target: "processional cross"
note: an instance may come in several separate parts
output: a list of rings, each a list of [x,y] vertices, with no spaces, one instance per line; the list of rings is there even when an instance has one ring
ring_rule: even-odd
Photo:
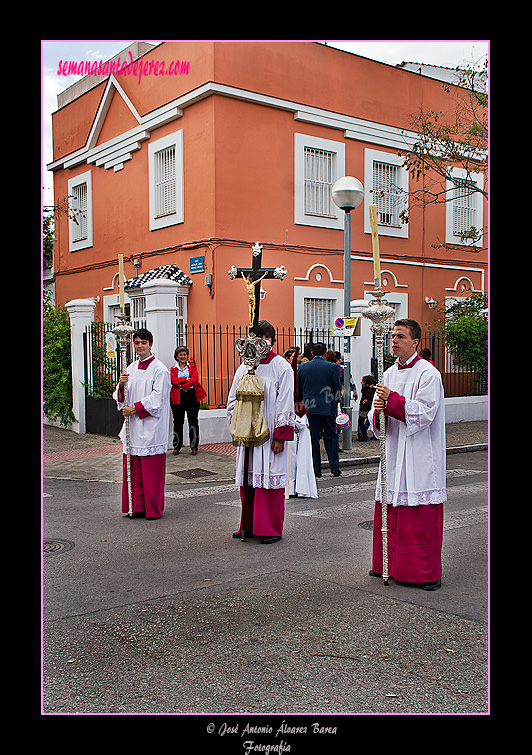
[[[237,268],[233,265],[228,272],[230,279],[234,280],[237,276],[241,276],[244,280],[246,284],[248,295],[249,317],[249,325],[250,331],[256,332],[257,326],[259,319],[260,295],[260,282],[265,278],[274,278],[282,280],[287,272],[283,265],[277,268],[262,268],[262,245],[257,241],[252,248],[252,268]]]
[[[259,401],[262,415],[262,401],[264,397],[264,392],[261,383],[259,392],[256,388],[256,383],[249,389],[249,381],[256,378],[255,369],[262,358],[266,356],[271,349],[270,342],[259,337],[257,333],[259,318],[260,296],[260,281],[266,278],[274,278],[282,280],[287,273],[286,269],[283,265],[277,268],[262,268],[262,245],[257,241],[252,248],[252,268],[237,268],[233,265],[228,273],[232,281],[240,275],[245,281],[248,293],[249,321],[249,332],[246,338],[237,339],[235,347],[248,371],[245,375],[240,378],[237,388],[237,405],[231,422],[232,427],[238,407],[239,399],[239,390],[246,384],[245,389],[241,392],[246,394],[248,401]],[[260,441],[254,444],[253,439],[254,430],[249,430],[244,434],[249,440],[245,444],[243,473],[241,533],[241,540],[246,541],[246,531],[252,532],[253,520],[253,499],[250,494],[250,487],[248,481],[248,475],[250,452],[250,445],[262,444],[267,439],[260,435]],[[254,412],[247,411],[246,416],[254,417]],[[238,433],[232,431],[234,444]],[[255,399],[250,398],[253,392]]]

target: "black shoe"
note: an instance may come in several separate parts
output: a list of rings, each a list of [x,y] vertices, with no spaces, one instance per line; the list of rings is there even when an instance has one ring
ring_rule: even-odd
[[[426,583],[422,585],[422,589],[426,591],[434,591],[441,588],[441,579],[432,582]]]
[[[261,544],[271,544],[277,542],[281,540],[281,536],[266,536],[261,539]]]
[[[242,537],[242,532],[234,532],[232,536],[233,538],[237,539],[241,539]],[[246,530],[245,535],[246,539],[252,537],[257,537],[257,536],[251,533],[248,533]]]
[[[331,470],[333,476],[339,476],[341,475],[341,471],[338,467],[338,469],[335,469]]]

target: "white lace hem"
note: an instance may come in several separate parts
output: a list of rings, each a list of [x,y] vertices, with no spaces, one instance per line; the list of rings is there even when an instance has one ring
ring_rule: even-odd
[[[447,500],[446,489],[436,489],[427,491],[415,492],[404,492],[396,493],[391,490],[387,490],[387,503],[396,506],[414,506],[438,504],[445,502]],[[381,490],[379,485],[375,494],[376,500],[381,501]]]
[[[267,475],[260,473],[248,472],[248,485],[255,488],[272,489],[284,489],[288,483],[287,474]],[[237,473],[235,483],[239,486],[243,486],[243,472]]]

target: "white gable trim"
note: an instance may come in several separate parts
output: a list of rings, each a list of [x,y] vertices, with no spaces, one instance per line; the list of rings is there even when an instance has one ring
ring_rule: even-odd
[[[218,95],[293,112],[294,120],[318,125],[322,125],[342,131],[345,138],[367,142],[390,149],[408,149],[418,140],[418,136],[413,132],[318,108],[213,82],[208,82],[144,116],[139,115],[114,77],[111,75],[86,146],[47,165],[51,171],[63,168],[70,168],[85,162],[95,162],[93,158],[97,152],[103,152],[119,143],[124,149],[124,155],[130,155],[134,150],[133,145],[149,137],[151,131],[166,123],[183,116],[183,109],[201,100],[214,95]],[[97,139],[108,111],[111,100],[115,92],[119,93],[139,123],[137,127],[97,147],[90,139]]]

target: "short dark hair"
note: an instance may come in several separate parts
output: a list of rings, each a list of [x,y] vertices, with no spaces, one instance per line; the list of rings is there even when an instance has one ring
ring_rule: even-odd
[[[262,338],[265,336],[270,338],[272,345],[275,343],[276,337],[275,330],[273,326],[268,321],[264,320],[258,321],[256,335]]]
[[[372,375],[367,375],[362,378],[368,387],[369,386],[375,384],[375,377],[371,374]]]
[[[177,359],[177,356],[179,352],[184,351],[186,352],[188,358],[189,354],[189,349],[185,346],[181,345],[176,348],[174,354],[174,359]]]
[[[312,345],[312,352],[314,356],[322,356],[326,353],[327,349],[326,345],[321,342],[317,342]]]
[[[421,328],[418,322],[412,319],[406,319],[395,320],[394,326],[404,327],[408,329],[412,340],[417,339],[420,343],[422,334]]]
[[[153,343],[153,337],[152,333],[148,330],[144,328],[140,328],[134,332],[133,337],[133,342],[137,337],[141,340],[147,340],[151,346]]]

